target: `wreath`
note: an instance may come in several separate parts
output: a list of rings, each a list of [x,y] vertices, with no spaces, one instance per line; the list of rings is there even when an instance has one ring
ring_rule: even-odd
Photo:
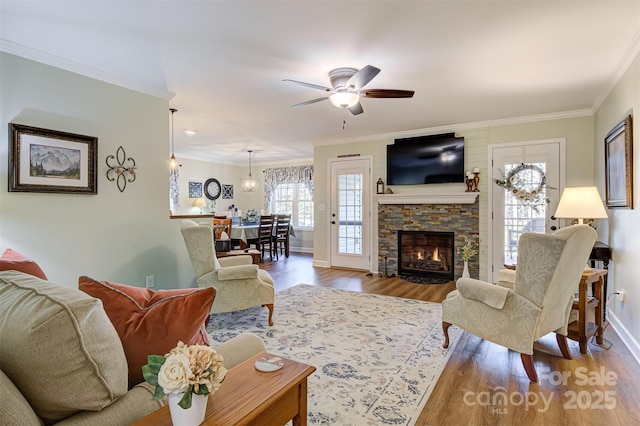
[[[539,202],[543,201],[547,203],[551,202],[548,198],[544,197],[543,192],[546,182],[546,177],[542,168],[533,164],[526,164],[522,163],[508,172],[510,173],[503,173],[503,179],[494,179],[496,184],[508,190],[521,201],[526,202]],[[536,173],[540,176],[538,184],[532,184],[525,180],[521,174],[527,171],[531,171]]]

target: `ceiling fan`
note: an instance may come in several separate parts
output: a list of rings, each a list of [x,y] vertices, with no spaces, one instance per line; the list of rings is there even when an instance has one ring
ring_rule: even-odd
[[[347,109],[354,115],[362,114],[363,110],[359,97],[374,98],[412,98],[415,92],[406,90],[380,89],[363,89],[381,70],[369,64],[360,70],[353,68],[338,68],[329,72],[329,77],[332,88],[304,82],[288,79],[283,80],[315,89],[321,90],[327,92],[327,96],[314,99],[293,105],[291,107],[299,107],[323,101],[328,99],[335,106],[339,108]]]

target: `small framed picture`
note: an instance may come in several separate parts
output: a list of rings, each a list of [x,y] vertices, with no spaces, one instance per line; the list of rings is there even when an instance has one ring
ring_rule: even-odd
[[[222,184],[222,198],[225,199],[232,199],[234,198],[233,185],[229,184]]]
[[[190,180],[189,185],[189,198],[202,198],[203,194],[203,184],[200,182],[191,182]]]
[[[626,119],[619,123],[609,132],[605,138],[605,167],[606,189],[606,203],[608,208],[633,208],[633,151],[632,128],[632,117],[630,114]]]
[[[9,192],[29,192],[83,194],[97,194],[97,137],[87,136],[11,123],[9,123]]]

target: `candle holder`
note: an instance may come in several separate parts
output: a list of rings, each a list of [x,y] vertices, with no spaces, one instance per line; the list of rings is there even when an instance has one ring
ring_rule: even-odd
[[[466,183],[467,188],[465,192],[474,192],[473,186],[474,188],[474,178],[469,178],[468,176],[465,181]]]
[[[475,177],[472,179],[474,184],[474,187],[473,192],[480,192],[478,188],[478,185],[480,180],[479,176],[479,172],[474,172]]]

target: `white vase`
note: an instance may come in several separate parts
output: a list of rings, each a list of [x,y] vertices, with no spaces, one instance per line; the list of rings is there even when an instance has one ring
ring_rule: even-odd
[[[168,403],[172,421],[174,426],[198,426],[203,422],[206,411],[208,396],[193,394],[192,397],[192,404],[190,408],[184,409],[178,405],[184,394],[184,393],[168,394]]]
[[[468,267],[468,261],[464,261],[464,265],[463,270],[462,277],[466,278],[470,278],[470,275]]]

